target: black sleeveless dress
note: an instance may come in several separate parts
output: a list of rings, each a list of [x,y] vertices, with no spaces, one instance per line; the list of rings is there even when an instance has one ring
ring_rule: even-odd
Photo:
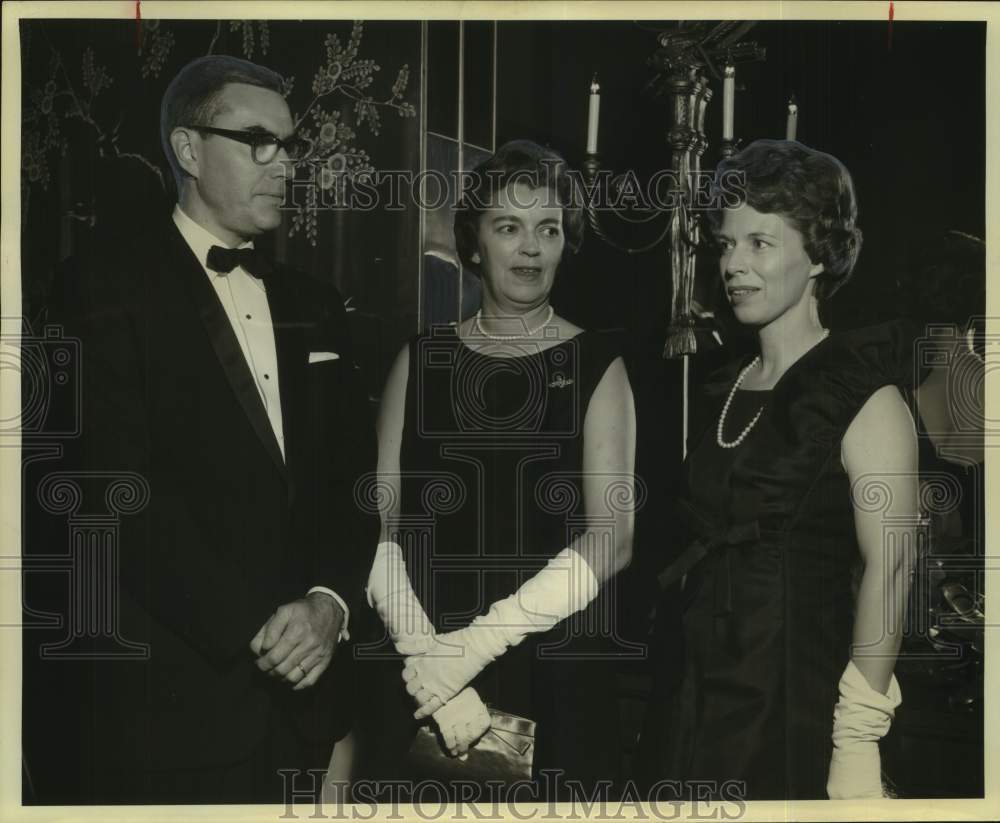
[[[724,441],[734,440],[762,405],[765,411],[741,445],[725,450],[716,443],[716,422],[742,363],[732,364],[707,383],[701,413],[691,418],[703,421],[685,465],[687,489],[678,507],[680,568],[703,555],[689,570],[682,590],[676,584],[664,596],[683,599],[683,632],[662,624],[653,635],[660,662],[639,750],[647,783],[657,779],[713,781],[715,796],[754,799],[825,799],[838,681],[849,659],[854,609],[853,585],[860,561],[849,480],[839,457],[846,428],[873,392],[885,385],[905,386],[909,381],[907,343],[899,326],[885,325],[829,337],[801,357],[770,392],[738,391],[727,415]],[[885,506],[875,490],[869,490],[862,505]]]
[[[403,549],[413,587],[438,633],[463,628],[497,601],[511,594],[586,528],[582,483],[583,426],[591,396],[617,352],[605,335],[589,331],[540,351],[528,349],[523,357],[499,357],[465,346],[453,327],[438,327],[411,340],[404,429],[400,460],[402,476],[398,540]],[[613,671],[608,654],[613,642],[607,620],[606,595],[602,593],[588,608],[544,634],[531,635],[484,670],[472,683],[486,704],[536,721],[534,770],[555,769],[586,784],[616,778],[619,747]],[[402,689],[397,661],[391,688],[396,709],[383,732],[383,754],[407,748],[413,733],[413,701]]]

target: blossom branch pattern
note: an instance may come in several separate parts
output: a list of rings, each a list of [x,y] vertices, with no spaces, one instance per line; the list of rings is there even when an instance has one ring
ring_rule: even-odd
[[[81,81],[82,91],[78,92],[60,53],[50,44],[49,76],[44,86],[26,86],[26,103],[23,110],[22,179],[28,187],[36,183],[46,190],[52,177],[48,159],[53,152],[64,156],[68,150],[69,142],[63,132],[63,121],[79,120],[94,133],[99,156],[130,160],[139,163],[155,175],[164,191],[166,186],[162,168],[140,153],[122,150],[119,146],[119,131],[123,117],[122,113],[113,127],[105,127],[94,114],[96,99],[115,82],[106,69],[96,63],[93,49],[88,47],[83,52],[81,64]]]
[[[314,247],[318,237],[318,213],[329,200],[329,195],[344,191],[348,183],[376,171],[371,156],[360,144],[359,129],[378,136],[381,132],[383,111],[393,111],[402,119],[416,116],[416,108],[405,97],[410,77],[408,63],[399,68],[388,94],[378,99],[371,93],[380,66],[376,60],[360,57],[365,22],[355,20],[346,43],[335,33],[326,34],[325,61],[313,76],[310,100],[294,120],[297,132],[311,143],[312,149],[296,171],[308,175],[306,197],[296,206],[287,235],[303,234]],[[165,192],[169,189],[164,167],[137,150],[124,151],[119,144],[119,131],[125,112],[121,110],[113,127],[105,124],[97,114],[95,102],[115,81],[106,68],[98,63],[92,46],[83,51],[79,78],[72,77],[59,50],[46,38],[50,53],[47,80],[41,85],[25,84],[22,131],[22,186],[26,199],[34,185],[47,190],[51,181],[50,158],[67,154],[70,142],[64,131],[67,122],[76,120],[84,124],[94,135],[99,156],[138,163],[154,175]],[[163,20],[144,20],[138,48],[139,70],[143,79],[159,78],[177,44],[174,34]],[[229,21],[229,31],[241,35],[243,55],[249,60],[257,51],[266,55],[270,46],[270,29],[267,21]],[[207,52],[212,54],[223,31],[223,21],[216,22]],[[286,99],[292,95],[295,77],[286,77],[283,92]],[[354,103],[345,107],[330,105],[333,101]],[[94,214],[88,224],[97,222]]]
[[[387,98],[377,101],[368,91],[381,67],[374,59],[359,59],[364,27],[363,21],[355,21],[346,45],[335,32],[325,37],[326,60],[314,76],[311,89],[313,97],[296,120],[296,132],[312,143],[312,149],[299,165],[308,177],[308,188],[304,202],[296,204],[289,236],[302,232],[315,247],[318,234],[317,218],[320,201],[327,202],[331,192],[336,203],[349,182],[372,174],[375,170],[368,152],[356,145],[358,137],[356,127],[366,126],[373,135],[381,134],[381,110],[393,110],[402,118],[415,116],[416,108],[404,99],[409,80],[409,65],[401,66]],[[354,125],[349,122],[340,110],[325,108],[322,104],[335,95],[353,101]],[[326,193],[321,199],[318,189]]]

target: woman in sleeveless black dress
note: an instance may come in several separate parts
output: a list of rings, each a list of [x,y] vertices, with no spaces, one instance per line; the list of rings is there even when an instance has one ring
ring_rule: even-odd
[[[544,776],[543,797],[565,796],[565,780],[576,779],[588,788],[616,777],[619,744],[613,674],[611,608],[601,586],[630,561],[635,496],[633,474],[635,426],[632,396],[623,362],[604,335],[581,330],[553,313],[547,299],[564,248],[576,250],[582,237],[582,215],[573,202],[562,158],[525,140],[507,144],[474,173],[479,185],[466,195],[456,218],[456,238],[463,263],[480,273],[484,287],[481,312],[456,327],[439,327],[414,338],[397,358],[387,382],[380,419],[380,481],[387,496],[382,542],[369,584],[370,597],[403,659],[388,690],[379,742],[384,771],[396,770],[420,720],[432,715],[451,754],[462,755],[485,732],[488,722],[481,702],[536,722],[533,776],[552,768],[560,774]]]
[[[831,335],[820,324],[816,302],[830,296],[850,275],[861,243],[851,177],[837,159],[790,141],[757,141],[718,168],[717,179],[733,170],[745,174],[740,200],[714,216],[713,229],[720,248],[720,272],[737,321],[755,327],[760,354],[726,368],[707,382],[698,419],[705,428],[693,431],[679,516],[683,527],[677,558],[660,577],[666,596],[683,598],[683,650],[665,623],[657,629],[657,653],[683,661],[682,671],[671,671],[665,660],[648,711],[641,746],[647,780],[707,781],[714,796],[775,800],[882,796],[878,742],[887,730],[900,696],[892,673],[898,649],[917,524],[916,444],[912,419],[897,386],[905,384],[906,341],[895,325]]]

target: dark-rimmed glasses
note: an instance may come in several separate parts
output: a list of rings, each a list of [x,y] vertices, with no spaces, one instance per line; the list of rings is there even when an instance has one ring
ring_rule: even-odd
[[[266,165],[274,161],[280,150],[284,150],[291,161],[295,162],[305,157],[311,147],[310,141],[295,134],[284,140],[266,131],[233,130],[201,125],[184,126],[203,133],[225,137],[251,146],[251,155],[254,162],[261,165]]]

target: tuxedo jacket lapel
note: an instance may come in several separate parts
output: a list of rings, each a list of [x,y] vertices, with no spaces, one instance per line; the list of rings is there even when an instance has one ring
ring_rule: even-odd
[[[198,312],[212,347],[239,404],[267,452],[283,476],[287,478],[285,462],[251,372],[221,303],[206,275],[202,266],[172,223],[168,229],[172,253],[167,256],[168,264],[179,269],[171,275],[181,278]],[[283,380],[282,368],[279,349],[279,379]],[[288,418],[283,418],[284,429],[288,429]]]
[[[278,369],[286,463],[290,485],[290,496],[294,496],[295,490],[292,480],[296,475],[296,470],[304,464],[303,449],[308,448],[306,434],[308,427],[306,400],[306,371],[309,354],[307,324],[286,279],[278,274],[267,281],[267,296],[275,341]]]

